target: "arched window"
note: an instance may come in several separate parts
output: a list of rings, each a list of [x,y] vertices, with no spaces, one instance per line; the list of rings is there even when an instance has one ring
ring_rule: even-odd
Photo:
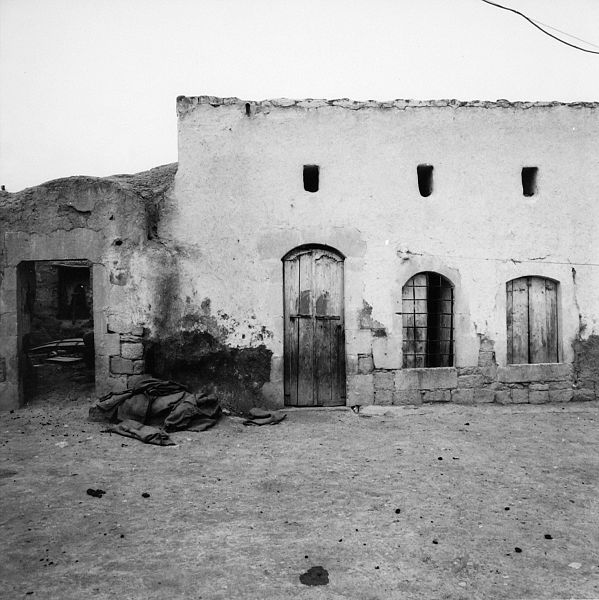
[[[527,276],[511,280],[506,285],[507,347],[507,363],[512,364],[530,364],[559,362],[557,291],[558,282],[547,278],[532,276]]]
[[[403,368],[434,367],[444,367],[453,366],[454,354],[453,323],[453,306],[454,302],[453,287],[450,281],[438,273],[430,272],[422,272],[412,277],[404,286],[402,292],[403,348]]]

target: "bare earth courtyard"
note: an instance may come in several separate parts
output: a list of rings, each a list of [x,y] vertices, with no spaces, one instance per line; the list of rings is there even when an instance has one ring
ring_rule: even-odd
[[[239,418],[225,417],[211,431],[173,433],[177,447],[155,447],[101,431],[103,424],[86,422],[89,399],[52,404],[40,403],[0,415],[1,598],[170,598],[217,599],[354,598],[358,599],[429,598],[599,598],[598,402],[542,405],[422,406],[356,414],[349,410],[289,410],[286,419],[276,426],[244,427]],[[306,586],[299,577],[317,565],[328,571],[328,585]],[[86,494],[87,488],[106,490],[100,499]]]

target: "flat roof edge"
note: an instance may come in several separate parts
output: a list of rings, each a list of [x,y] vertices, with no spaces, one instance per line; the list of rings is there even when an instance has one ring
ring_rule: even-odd
[[[511,101],[504,99],[499,99],[494,101],[472,100],[466,101],[454,99],[422,100],[399,99],[384,101],[369,100],[363,101],[358,101],[345,98],[337,99],[298,99],[280,98],[260,100],[245,100],[235,97],[221,97],[205,95],[199,96],[177,96],[177,114],[181,115],[191,111],[196,107],[202,105],[209,105],[215,107],[236,105],[243,106],[248,104],[253,108],[289,108],[294,107],[308,109],[313,109],[323,107],[337,107],[351,110],[372,109],[396,109],[403,110],[413,108],[435,107],[440,108],[446,107],[453,108],[515,108],[520,109],[562,107],[599,109],[599,101],[595,102],[582,101],[578,102],[544,101]]]

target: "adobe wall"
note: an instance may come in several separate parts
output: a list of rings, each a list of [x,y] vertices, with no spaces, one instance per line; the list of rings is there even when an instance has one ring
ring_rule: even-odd
[[[75,177],[53,181],[13,194],[3,192],[0,199],[0,410],[15,408],[23,402],[22,387],[19,380],[19,362],[22,341],[30,326],[28,319],[19,317],[24,299],[19,289],[19,265],[26,261],[88,260],[92,266],[96,393],[101,394],[112,389],[123,389],[132,374],[144,371],[143,350],[144,325],[151,310],[152,291],[147,288],[145,268],[149,257],[162,253],[161,246],[152,240],[157,208],[163,188],[170,186],[177,165],[168,165],[138,176],[118,176],[110,178]]]
[[[269,375],[260,390],[275,404],[282,404],[283,310],[282,257],[296,246],[313,243],[331,246],[344,254],[348,404],[435,402],[538,402],[595,396],[595,380],[586,379],[583,387],[576,375],[574,344],[598,334],[599,247],[594,241],[599,220],[596,199],[599,182],[598,120],[596,104],[446,102],[269,101],[248,103],[232,98],[178,98],[179,128],[179,166],[172,195],[177,199],[167,227],[182,250],[175,285],[179,291],[169,308],[189,334],[210,330],[221,345],[246,350],[262,348],[271,353]],[[420,271],[438,271],[455,285],[455,366],[447,369],[402,370],[401,288],[407,280]],[[525,275],[545,276],[559,281],[560,364],[507,366],[505,282]],[[434,164],[434,194],[421,198],[416,181],[417,164]],[[538,166],[538,193],[530,198],[522,195],[520,173],[523,166]],[[302,181],[302,165],[320,165],[320,189],[316,194],[304,191]]]

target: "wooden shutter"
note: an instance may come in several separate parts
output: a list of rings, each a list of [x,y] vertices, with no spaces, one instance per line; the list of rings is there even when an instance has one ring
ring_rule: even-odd
[[[509,364],[533,364],[553,362],[559,362],[557,299],[557,283],[545,278],[529,276],[515,279],[507,283],[506,292],[507,336],[508,340],[507,359]]]

